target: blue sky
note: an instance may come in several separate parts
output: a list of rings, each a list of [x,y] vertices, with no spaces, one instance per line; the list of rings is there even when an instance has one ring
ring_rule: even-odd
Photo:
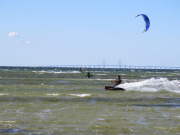
[[[149,66],[167,66],[180,67],[180,52],[179,54],[180,46],[180,0],[151,0],[149,1],[141,0],[63,0],[1,0],[0,3],[0,56],[0,66],[37,66],[60,65],[90,65],[103,64],[103,58],[106,64],[119,64],[119,58],[122,65]],[[145,27],[145,23],[142,17],[134,17],[139,14],[146,14],[150,20],[150,27],[148,31],[144,33],[142,33]]]

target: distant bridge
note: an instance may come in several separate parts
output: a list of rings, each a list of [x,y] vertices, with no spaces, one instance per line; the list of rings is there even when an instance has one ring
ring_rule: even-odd
[[[84,68],[118,68],[127,69],[125,68],[130,69],[180,69],[180,67],[173,67],[159,66],[139,66],[125,65],[107,65],[103,64],[105,65],[61,65],[47,66],[50,67],[62,67],[77,68],[81,68],[79,67]]]
[[[81,68],[79,67],[84,68],[115,68],[130,69],[177,69],[175,70],[180,69],[180,67],[174,67],[158,66],[142,66],[126,65],[121,65],[121,61],[119,58],[119,64],[113,65],[106,65],[105,63],[105,59],[103,59],[103,64],[95,65],[62,65],[46,66],[47,67],[62,67],[77,68]]]

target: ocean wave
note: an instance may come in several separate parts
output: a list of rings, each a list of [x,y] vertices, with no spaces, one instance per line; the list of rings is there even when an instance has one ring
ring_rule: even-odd
[[[61,94],[55,94],[51,93],[53,94],[47,94],[45,95],[52,96],[57,96]]]
[[[72,96],[83,97],[87,97],[92,95],[90,94],[68,94],[68,95]]]
[[[9,93],[0,93],[0,96],[5,95],[9,95]]]
[[[145,81],[136,82],[132,82],[119,85],[116,87],[121,87],[126,89],[127,90],[133,90],[147,92],[156,92],[164,90],[169,92],[173,92],[180,93],[180,81],[178,80],[169,81],[167,78],[161,78],[155,79],[157,78],[150,78],[152,79],[143,80]]]
[[[67,73],[82,73],[78,71],[31,71],[37,73],[42,73],[40,74],[45,73],[52,73],[56,74]]]
[[[109,81],[116,80],[114,79],[98,79],[100,78],[94,80],[104,80]]]

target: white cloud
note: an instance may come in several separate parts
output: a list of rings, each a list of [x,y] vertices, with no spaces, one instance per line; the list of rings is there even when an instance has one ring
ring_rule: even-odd
[[[32,37],[30,39],[32,40],[36,38]]]
[[[15,43],[14,44],[18,45],[20,48],[21,44],[20,46],[20,41],[18,40],[13,42]]]
[[[16,32],[10,32],[8,36],[9,37],[11,37],[18,36],[18,33]]]
[[[30,44],[30,41],[26,41],[26,44]]]
[[[21,42],[18,40],[13,42],[16,44],[19,44]]]
[[[23,35],[20,35],[16,32],[10,32],[8,35],[8,37],[23,37]]]

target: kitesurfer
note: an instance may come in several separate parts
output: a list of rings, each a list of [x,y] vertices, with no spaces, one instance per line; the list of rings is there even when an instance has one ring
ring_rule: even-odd
[[[80,69],[79,69],[82,74],[82,70],[80,66]]]
[[[87,77],[90,78],[90,72],[88,70],[87,75]]]
[[[115,85],[113,86],[116,86],[120,84],[121,84],[121,77],[122,76],[118,75],[116,80],[114,80]]]

